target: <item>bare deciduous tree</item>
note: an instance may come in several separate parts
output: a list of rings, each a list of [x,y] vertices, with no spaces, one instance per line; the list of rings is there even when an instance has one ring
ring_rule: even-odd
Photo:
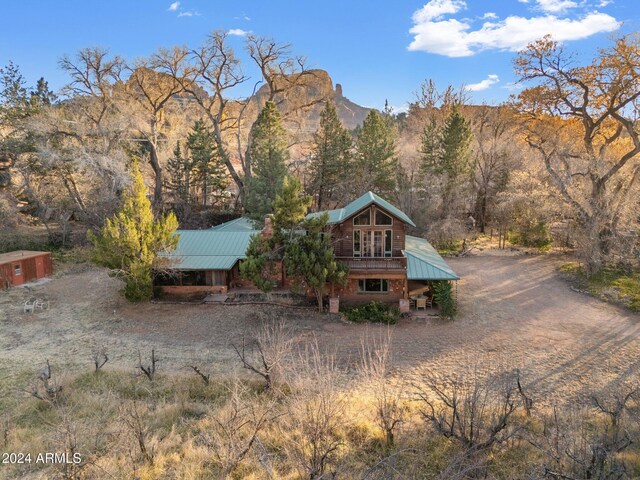
[[[126,404],[123,404],[120,408],[120,418],[127,432],[134,440],[144,461],[152,465],[155,457],[155,446],[150,443],[150,431],[146,414],[147,408],[135,401]]]
[[[512,117],[504,108],[483,105],[471,118],[474,134],[475,156],[473,181],[475,193],[475,202],[474,215],[477,227],[481,233],[485,232],[486,224],[491,218],[496,201],[496,194],[504,190],[507,185],[509,171],[515,157],[514,152]]]
[[[285,403],[285,415],[280,423],[281,435],[285,443],[285,453],[301,474],[312,480],[323,478],[334,478],[342,468],[341,457],[341,450],[344,444],[342,432],[349,422],[345,412],[348,402],[344,392],[339,388],[340,372],[336,366],[333,357],[321,355],[317,343],[311,343],[303,353],[298,365],[300,369],[297,376],[292,383],[292,393],[287,396]]]
[[[105,347],[98,347],[93,349],[92,354],[92,358],[95,368],[95,372],[98,372],[109,360]]]
[[[138,367],[145,375],[152,382],[155,378],[156,370],[156,366],[159,361],[156,357],[155,353],[155,349],[151,349],[150,364],[147,365],[143,365],[140,351],[138,349],[138,356],[139,358]]]
[[[46,401],[54,403],[54,404],[58,402],[60,398],[59,396],[63,389],[63,386],[59,383],[58,379],[54,377],[52,368],[48,359],[47,358],[45,367],[40,372],[38,378],[39,382],[33,386],[31,394],[36,398]]]
[[[110,57],[108,50],[98,47],[80,49],[74,59],[64,55],[58,65],[71,76],[71,82],[63,88],[63,93],[70,96],[91,100],[92,107],[85,110],[86,116],[96,129],[100,129],[107,115],[116,108],[115,93],[116,85],[120,80],[124,65],[124,60],[118,56]]]
[[[543,418],[543,430],[541,434],[532,438],[529,442],[543,452],[546,458],[542,473],[544,477],[562,480],[580,480],[584,479],[617,480],[628,477],[626,463],[621,455],[633,442],[628,430],[629,403],[637,401],[637,387],[617,389],[604,398],[593,397],[594,409],[560,409],[555,405],[552,413]]]
[[[166,118],[167,106],[168,102],[178,94],[184,91],[184,86],[190,82],[191,76],[191,68],[188,64],[188,50],[183,47],[176,47],[170,50],[160,49],[148,59],[140,59],[129,67],[131,74],[126,84],[125,90],[130,98],[141,107],[143,115],[136,127],[141,136],[145,139],[149,152],[149,161],[155,177],[154,196],[154,205],[162,205],[163,171],[159,156],[160,142],[166,135],[164,131],[169,123]]]
[[[234,472],[250,453],[258,439],[259,434],[276,418],[280,415],[277,409],[277,402],[272,398],[261,398],[250,392],[248,388],[236,380],[229,391],[229,397],[224,406],[210,416],[210,429],[202,434],[202,439],[212,450],[215,462],[221,467],[223,478],[228,478]]]
[[[313,71],[306,68],[304,58],[290,55],[290,45],[277,43],[273,39],[250,35],[247,39],[247,52],[260,71],[261,77],[254,85],[253,91],[249,98],[242,100],[231,100],[232,89],[250,80],[242,71],[241,63],[228,43],[226,32],[216,31],[211,33],[201,47],[190,51],[193,76],[183,83],[185,91],[191,95],[208,119],[215,137],[218,154],[238,189],[241,201],[244,199],[244,183],[253,176],[251,160],[247,154],[251,139],[251,125],[247,125],[247,115],[249,107],[258,111],[267,100],[275,100],[285,119],[320,102],[325,99],[314,99],[310,102],[301,102],[287,97],[287,93],[303,88],[307,78],[313,75]],[[268,87],[268,95],[264,98],[258,99],[256,95],[258,86],[264,82]],[[229,143],[233,134],[237,150],[233,155]],[[240,164],[240,171],[233,163],[234,154]],[[249,139],[243,143],[244,131]]]
[[[244,182],[242,173],[237,171],[233,163],[227,144],[226,134],[237,125],[237,114],[233,113],[230,107],[230,90],[247,81],[247,77],[242,73],[240,62],[232,49],[228,44],[228,34],[221,31],[215,31],[210,34],[202,46],[190,51],[193,71],[193,79],[185,79],[183,85],[185,92],[189,93],[200,107],[210,123],[216,140],[216,146],[219,157],[225,165],[242,196],[243,192]]]
[[[363,339],[361,349],[361,361],[359,372],[369,393],[373,398],[373,404],[375,411],[375,419],[378,426],[384,433],[387,447],[393,446],[397,429],[407,416],[408,410],[403,394],[405,389],[402,382],[393,378],[390,365],[391,360],[390,343],[390,337],[388,336],[377,341],[373,340]]]
[[[475,371],[470,377],[461,376],[457,377],[451,376],[445,377],[430,373],[423,375],[421,384],[417,384],[417,396],[421,405],[420,412],[423,418],[439,433],[458,442],[466,449],[477,451],[485,450],[512,437],[518,431],[510,423],[511,418],[517,408],[515,397],[517,393],[515,377],[509,373],[488,378],[483,378]]]
[[[522,92],[516,106],[522,113],[522,125],[526,142],[538,152],[559,198],[571,209],[583,233],[583,256],[591,273],[600,269],[613,249],[629,203],[640,179],[640,165],[637,161],[637,155],[640,151],[640,131],[638,127],[638,101],[640,97],[640,39],[636,36],[619,37],[610,48],[601,50],[589,66],[575,66],[574,58],[566,53],[561,45],[547,37],[531,44],[519,54],[514,65],[521,81],[535,81],[539,84]]]
[[[271,389],[285,362],[290,354],[292,346],[292,335],[284,320],[277,320],[264,315],[262,323],[248,343],[243,335],[239,346],[232,345],[244,367],[250,371],[262,377],[265,382],[265,390]]]
[[[202,371],[198,365],[189,365],[189,369],[190,367],[194,372],[205,384],[205,385],[209,385],[210,383],[210,374],[207,374],[203,372]]]

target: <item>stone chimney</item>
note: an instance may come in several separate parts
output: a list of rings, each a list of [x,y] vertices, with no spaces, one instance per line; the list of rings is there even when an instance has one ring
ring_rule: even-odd
[[[343,94],[342,85],[338,83],[336,83],[335,88],[335,93],[336,97],[341,98],[343,97]]]
[[[269,214],[265,216],[264,221],[264,226],[261,232],[261,236],[265,239],[272,237],[273,233],[273,214]]]

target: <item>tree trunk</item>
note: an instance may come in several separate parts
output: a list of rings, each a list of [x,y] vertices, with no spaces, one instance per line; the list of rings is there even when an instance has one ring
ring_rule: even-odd
[[[149,142],[150,148],[150,156],[149,161],[151,166],[154,173],[155,180],[154,193],[154,197],[153,202],[154,206],[158,206],[162,204],[163,173],[159,161],[157,150],[157,145],[153,142]]]
[[[486,224],[487,195],[486,190],[483,190],[480,195],[479,204],[476,209],[477,223],[478,228],[481,233],[485,234]]]
[[[318,304],[318,311],[321,313],[323,313],[324,309],[323,302],[323,298],[324,296],[322,291],[318,289],[315,290],[315,291]]]
[[[585,219],[586,235],[585,261],[587,268],[587,274],[590,276],[601,270],[604,264],[605,256],[605,248],[609,238],[610,233],[606,227],[609,216],[608,207],[605,198],[605,187],[600,178],[592,178],[592,191],[590,200],[591,214]]]

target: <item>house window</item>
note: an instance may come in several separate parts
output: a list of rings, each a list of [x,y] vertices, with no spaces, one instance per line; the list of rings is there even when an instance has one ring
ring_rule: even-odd
[[[356,257],[361,257],[362,255],[361,234],[361,230],[354,230],[353,233],[353,256]]]
[[[385,230],[384,252],[384,256],[387,257],[392,257],[392,230]]]
[[[392,257],[392,230],[375,230],[371,231],[353,230],[353,257]]]
[[[22,271],[21,266],[20,264],[15,264],[14,267],[14,273],[17,277],[18,276],[22,275]]]
[[[353,218],[353,225],[363,226],[367,226],[371,225],[371,213],[369,209],[366,210]]]
[[[384,247],[383,242],[383,231],[373,231],[373,257],[383,257],[383,251]]]
[[[389,283],[387,279],[359,279],[358,292],[369,293],[385,293],[389,292]]]
[[[375,225],[378,226],[389,226],[393,225],[393,218],[382,211],[378,209],[376,209],[375,216]]]

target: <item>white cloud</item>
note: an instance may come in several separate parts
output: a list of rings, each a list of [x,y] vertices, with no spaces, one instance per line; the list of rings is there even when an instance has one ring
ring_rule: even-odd
[[[499,82],[499,77],[495,74],[489,74],[487,78],[477,83],[466,85],[464,89],[471,91],[480,91],[485,90],[489,88],[493,85]]]
[[[462,0],[431,0],[420,9],[413,14],[413,22],[418,23],[439,19],[446,14],[454,14],[461,10],[466,8],[466,3]]]
[[[564,12],[569,9],[578,7],[578,5],[575,1],[569,0],[536,0],[537,7],[544,12],[549,13],[560,13]]]
[[[178,1],[171,3],[168,9],[166,10],[171,11],[177,11],[180,5],[180,2]]]
[[[413,14],[414,26],[409,30],[415,37],[408,47],[409,51],[423,51],[453,57],[471,56],[480,51],[491,49],[515,51],[522,49],[529,43],[550,33],[556,41],[568,41],[582,39],[601,32],[611,32],[618,29],[622,23],[606,13],[592,12],[578,18],[561,18],[551,14],[529,18],[515,15],[509,16],[502,20],[494,19],[484,22],[480,28],[473,29],[472,20],[468,19],[442,18],[448,14],[456,13],[467,7],[463,1],[453,0],[432,0]]]
[[[235,29],[231,29],[227,32],[229,35],[236,36],[245,36],[251,32],[246,31],[242,29],[237,28]]]
[[[496,13],[492,12],[487,12],[480,18],[483,19],[497,19],[498,17]]]
[[[180,12],[178,15],[178,17],[189,17],[198,16],[202,15],[199,12],[195,11],[183,11],[185,12]]]

